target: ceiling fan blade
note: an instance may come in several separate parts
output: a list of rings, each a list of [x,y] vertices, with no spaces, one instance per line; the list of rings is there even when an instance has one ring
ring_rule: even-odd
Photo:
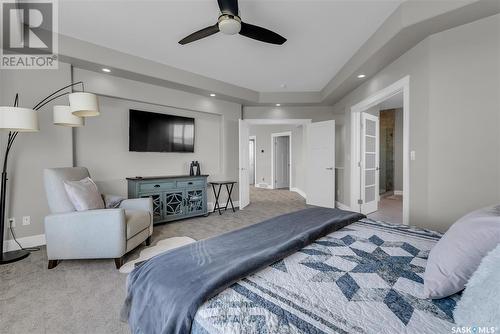
[[[241,22],[241,29],[239,33],[240,34],[246,37],[268,43],[280,45],[284,44],[287,40],[287,39],[276,33],[264,28],[257,26]]]
[[[212,35],[220,31],[219,30],[218,24],[214,24],[216,25],[210,26],[195,32],[184,38],[178,42],[179,44],[184,45],[195,41]]]
[[[225,14],[231,14],[235,16],[238,16],[239,11],[238,4],[238,0],[218,0],[218,4],[221,12]]]

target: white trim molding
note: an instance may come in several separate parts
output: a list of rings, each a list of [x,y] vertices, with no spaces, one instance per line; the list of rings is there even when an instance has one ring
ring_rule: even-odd
[[[361,198],[360,191],[360,182],[361,172],[359,163],[361,160],[360,140],[361,138],[360,133],[361,113],[366,110],[377,105],[387,99],[399,93],[403,92],[403,191],[403,224],[409,225],[410,200],[409,202],[410,192],[410,98],[410,76],[406,76],[387,87],[373,94],[369,97],[351,107],[351,146],[350,150],[351,158],[350,168],[351,168],[350,182],[351,196],[350,201],[353,211],[360,212],[360,206],[356,204],[359,198]]]
[[[293,187],[289,189],[290,191],[298,193],[299,195],[305,199],[307,199],[306,193],[300,189],[298,188]]]
[[[29,248],[33,247],[42,246],[46,244],[45,234],[39,234],[41,235],[27,236],[29,237],[18,238],[17,240],[21,245],[24,248]],[[4,252],[9,251],[19,250],[20,249],[16,242],[12,239],[9,239],[4,241]]]
[[[253,185],[257,188],[266,189],[272,189],[271,185],[270,185],[266,183],[260,183]]]
[[[249,141],[253,140],[254,142],[254,150],[253,154],[254,160],[254,187],[257,183],[257,136],[253,135],[250,135],[249,137]]]
[[[401,190],[394,190],[394,195],[401,196],[405,195],[403,194],[405,193]]]

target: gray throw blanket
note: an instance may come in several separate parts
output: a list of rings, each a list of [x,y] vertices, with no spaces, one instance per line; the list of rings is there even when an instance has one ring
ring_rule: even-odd
[[[142,264],[129,274],[127,285],[127,295],[122,311],[122,319],[129,322],[133,334],[186,334],[190,332],[193,319],[199,307],[206,301],[239,280],[301,249],[321,237],[363,218],[361,214],[336,209],[320,208],[311,208],[276,217],[257,224],[181,247],[157,256]]]

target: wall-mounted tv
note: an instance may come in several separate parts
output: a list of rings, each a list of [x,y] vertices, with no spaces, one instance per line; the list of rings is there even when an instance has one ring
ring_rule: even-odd
[[[129,151],[144,152],[194,152],[195,124],[194,118],[183,117],[179,116],[157,113],[134,110],[129,110]]]

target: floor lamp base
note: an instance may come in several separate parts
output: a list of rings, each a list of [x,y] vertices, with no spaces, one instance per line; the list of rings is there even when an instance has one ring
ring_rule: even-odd
[[[17,250],[15,251],[4,252],[0,259],[0,265],[6,264],[14,262],[19,261],[29,256],[30,252],[23,250]]]

